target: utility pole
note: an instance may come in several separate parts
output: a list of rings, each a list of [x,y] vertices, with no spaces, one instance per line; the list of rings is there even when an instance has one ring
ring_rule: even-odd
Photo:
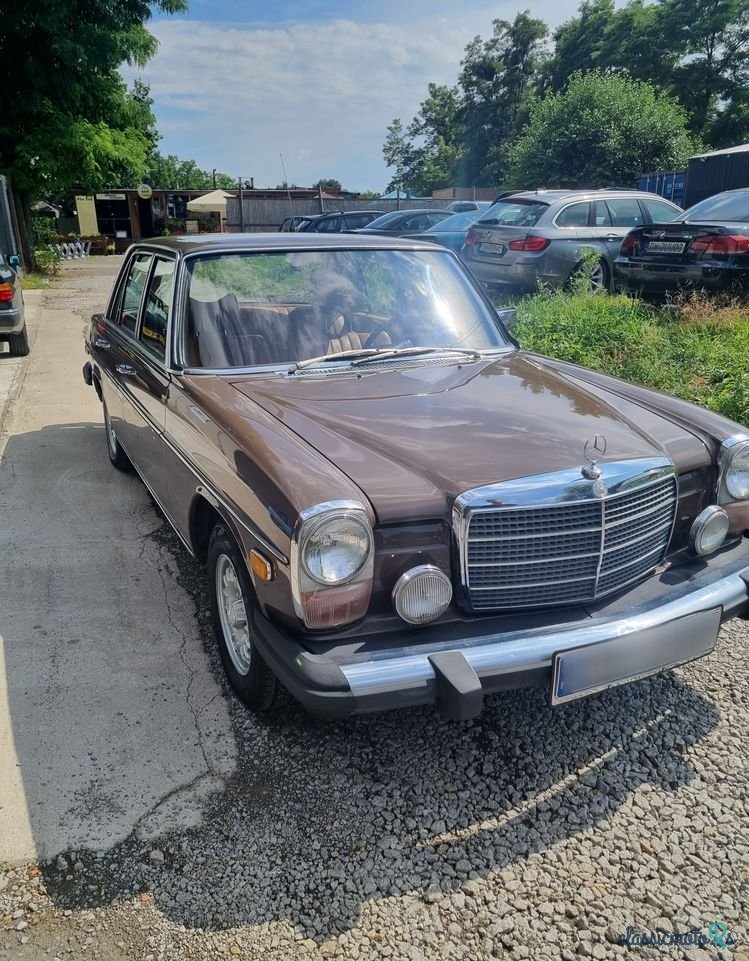
[[[216,168],[213,168],[212,172],[213,188],[215,190],[217,185],[216,182]]]
[[[238,183],[239,215],[240,233],[244,233],[244,225],[243,202],[243,185],[242,178],[239,176]]]

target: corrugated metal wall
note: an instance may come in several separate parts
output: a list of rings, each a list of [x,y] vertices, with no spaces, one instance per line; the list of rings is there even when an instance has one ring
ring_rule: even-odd
[[[654,172],[641,175],[638,182],[638,189],[655,193],[667,199],[680,206],[684,207],[686,170],[675,170],[664,172]]]
[[[277,232],[285,217],[334,212],[344,210],[374,209],[388,212],[399,208],[396,200],[325,200],[321,203],[318,198],[292,199],[291,203],[287,198],[272,198],[244,197],[243,202],[244,228],[245,232]],[[226,223],[230,232],[236,232],[240,230],[239,202],[238,198],[227,198]],[[401,199],[399,209],[411,209],[427,207],[442,208],[445,202],[435,201],[431,199]]]
[[[749,186],[749,151],[739,150],[734,153],[709,155],[705,157],[691,159],[688,164],[685,200],[686,208],[710,196],[726,190]]]

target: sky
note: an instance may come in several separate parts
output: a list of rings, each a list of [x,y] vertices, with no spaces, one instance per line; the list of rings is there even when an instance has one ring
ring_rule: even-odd
[[[505,0],[368,0],[265,0],[190,0],[188,15],[154,18],[149,27],[160,43],[157,55],[141,70],[125,69],[127,81],[139,77],[150,85],[161,139],[160,150],[239,177],[254,177],[256,186],[275,186],[283,181],[282,154],[289,182],[307,186],[324,177],[335,177],[349,190],[383,190],[390,178],[381,154],[387,126],[395,116],[410,122],[426,95],[428,82],[455,84],[465,45],[476,35],[490,36],[493,18],[512,19],[524,6]],[[536,0],[529,12],[553,27],[576,13],[577,0]]]

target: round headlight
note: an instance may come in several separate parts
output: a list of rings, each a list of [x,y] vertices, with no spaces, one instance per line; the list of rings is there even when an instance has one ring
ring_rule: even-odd
[[[732,498],[741,500],[749,499],[749,443],[739,443],[734,446],[729,454],[724,474],[724,485],[727,492]]]
[[[708,555],[717,550],[724,542],[729,529],[729,518],[725,511],[717,506],[710,506],[701,512],[695,520],[690,531],[690,545],[693,551],[700,555]]]
[[[301,558],[307,574],[318,583],[326,585],[340,584],[352,579],[364,566],[368,559],[372,548],[372,534],[368,524],[354,514],[340,514],[328,518],[324,517],[310,528],[304,539],[301,554]]]
[[[398,615],[408,623],[418,625],[429,623],[438,617],[446,610],[452,598],[452,586],[448,577],[438,568],[432,565],[422,565],[409,570],[398,579],[393,591],[393,602]]]

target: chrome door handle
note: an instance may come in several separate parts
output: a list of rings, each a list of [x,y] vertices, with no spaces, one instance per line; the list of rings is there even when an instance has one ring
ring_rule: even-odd
[[[612,241],[621,240],[622,238],[618,235],[613,235],[611,234],[606,237],[607,242],[608,241]]]
[[[109,341],[102,337],[96,337],[94,341],[94,346],[101,349],[109,349],[111,345]]]
[[[135,376],[135,368],[128,364],[122,364],[117,364],[115,370],[120,374],[124,376]]]

